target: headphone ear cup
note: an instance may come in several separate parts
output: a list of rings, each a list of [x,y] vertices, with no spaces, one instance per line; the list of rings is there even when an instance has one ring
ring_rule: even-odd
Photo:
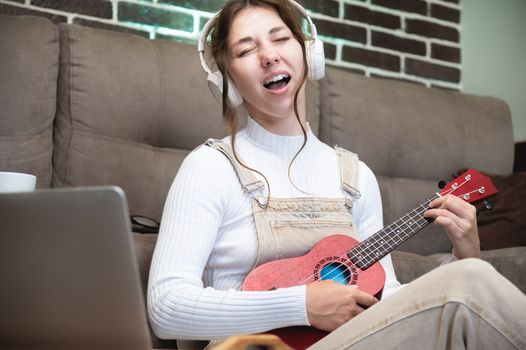
[[[233,106],[236,107],[240,106],[243,102],[243,99],[234,85],[230,79],[228,82],[229,83],[228,88],[229,86],[228,93],[228,98]]]
[[[308,78],[312,80],[317,80],[322,79],[325,75],[325,65],[324,46],[322,41],[316,38],[313,41],[307,42],[306,49],[306,54],[308,65]]]
[[[208,86],[214,97],[219,103],[222,103],[223,79],[221,72],[217,71],[208,74]],[[239,94],[237,90],[230,80],[229,81],[228,98],[231,104],[235,107],[237,107],[241,105],[243,101],[242,97]]]

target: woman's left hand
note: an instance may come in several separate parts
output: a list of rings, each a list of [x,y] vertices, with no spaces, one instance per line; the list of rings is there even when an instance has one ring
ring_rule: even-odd
[[[453,254],[459,259],[473,257],[480,258],[480,243],[477,226],[476,208],[469,203],[453,195],[446,195],[432,201],[429,205],[430,209],[423,214],[426,217],[434,218],[436,224],[442,225],[445,229],[453,245]]]

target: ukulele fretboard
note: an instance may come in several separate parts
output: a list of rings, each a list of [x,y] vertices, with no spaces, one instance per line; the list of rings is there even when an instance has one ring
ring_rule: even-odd
[[[428,204],[439,196],[435,196],[428,199],[400,218],[365,240],[349,251],[347,255],[356,266],[363,270],[367,268],[391,252],[419,231],[428,225],[432,220],[428,219],[423,216],[424,212],[428,210]]]

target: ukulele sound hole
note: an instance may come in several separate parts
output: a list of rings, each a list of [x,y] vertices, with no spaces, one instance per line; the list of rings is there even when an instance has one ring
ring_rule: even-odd
[[[351,277],[351,273],[348,268],[344,265],[338,262],[333,262],[326,265],[322,268],[320,272],[320,276],[322,280],[332,280],[341,284],[345,284],[346,285],[350,283]]]

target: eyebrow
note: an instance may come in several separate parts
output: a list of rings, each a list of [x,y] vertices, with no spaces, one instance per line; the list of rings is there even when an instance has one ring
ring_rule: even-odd
[[[240,39],[235,43],[231,46],[233,47],[240,44],[248,42],[254,41],[253,37],[249,36],[245,37]],[[288,28],[284,25],[281,26],[279,26],[271,28],[268,33],[271,34],[273,34],[282,30],[284,30]]]

